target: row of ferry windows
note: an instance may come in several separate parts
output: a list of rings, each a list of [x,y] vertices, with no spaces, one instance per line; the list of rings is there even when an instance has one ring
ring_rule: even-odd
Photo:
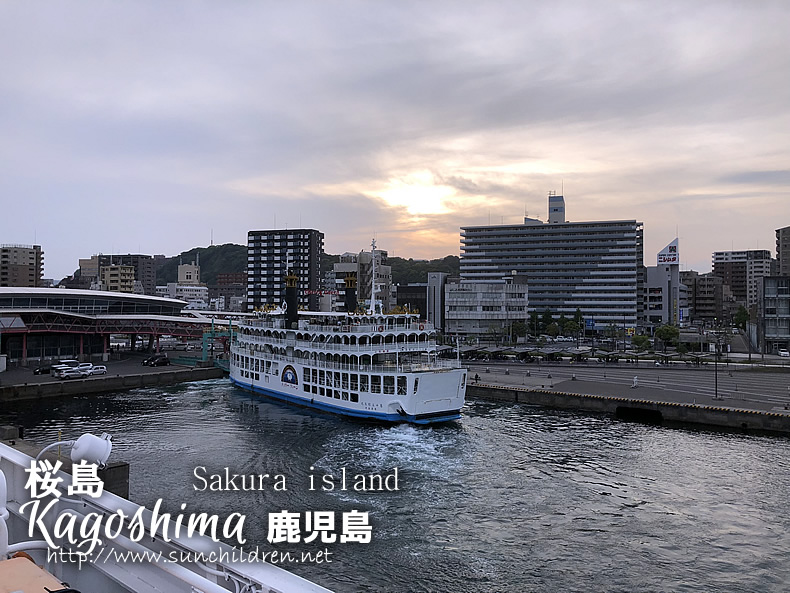
[[[334,390],[330,388],[321,387],[314,385],[303,384],[304,391],[312,394],[341,400],[355,402],[356,404],[359,400],[359,393]]]
[[[392,395],[396,393],[397,388],[397,395],[407,395],[407,380],[406,376],[371,375],[343,372],[327,371],[320,369],[303,368],[303,382],[342,389],[349,389],[353,391],[376,393],[382,393]],[[417,379],[415,379],[415,392],[417,388]]]
[[[279,373],[279,363],[266,360],[261,360],[245,356],[234,354],[234,362],[237,367],[243,370],[247,370],[255,372],[260,372],[265,374],[278,375]]]
[[[326,371],[322,369],[303,368],[303,384],[311,383],[317,385],[363,392],[405,395],[407,394],[407,376],[391,376],[369,375],[344,372]],[[235,363],[241,370],[259,373],[275,375],[279,375],[279,363],[235,354]],[[419,378],[415,378],[413,391],[417,391]]]

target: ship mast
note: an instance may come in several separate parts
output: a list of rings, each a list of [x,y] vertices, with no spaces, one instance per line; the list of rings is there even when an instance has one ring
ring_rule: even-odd
[[[371,282],[371,290],[370,307],[368,313],[371,315],[375,314],[376,310],[375,309],[376,287],[375,276],[375,266],[376,260],[375,258],[376,242],[374,237],[371,242],[372,251],[371,252],[372,257]]]

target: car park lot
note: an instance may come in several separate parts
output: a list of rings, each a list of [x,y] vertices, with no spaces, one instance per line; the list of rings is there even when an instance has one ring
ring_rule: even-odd
[[[184,367],[173,364],[173,360],[169,359],[171,365],[158,367],[142,366],[141,362],[152,355],[144,353],[125,353],[121,360],[113,360],[106,362],[97,361],[99,365],[91,365],[93,369],[87,373],[86,380],[100,380],[104,377],[147,374],[166,372]],[[27,367],[16,367],[10,366],[6,372],[0,373],[0,385],[4,386],[8,385],[32,383],[49,383],[61,381],[51,374],[34,374],[35,369],[44,366],[32,360]],[[44,362],[44,365],[54,365],[57,361]],[[70,380],[83,377],[69,377]]]

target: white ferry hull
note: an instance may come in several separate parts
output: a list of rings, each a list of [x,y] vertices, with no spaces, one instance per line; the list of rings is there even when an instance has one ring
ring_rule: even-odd
[[[458,361],[440,359],[433,326],[412,314],[355,314],[324,312],[301,312],[295,316],[292,309],[291,318],[281,312],[260,312],[258,316],[240,323],[231,340],[229,367],[231,381],[241,389],[289,403],[356,418],[382,421],[428,424],[459,419],[464,402],[467,374]]]
[[[392,385],[406,383],[406,393],[396,394],[374,393],[351,389],[360,385],[359,372],[320,369],[326,378],[330,372],[336,375],[358,376],[356,381],[346,383],[341,380],[336,389],[334,379],[325,378],[322,382],[304,382],[305,370],[312,379],[314,370],[317,376],[319,369],[305,367],[295,362],[286,364],[284,369],[277,368],[277,374],[249,371],[231,366],[230,379],[234,385],[249,392],[296,405],[355,418],[397,423],[432,424],[459,419],[465,396],[466,369],[380,375],[382,386],[385,381],[384,377],[392,377]],[[293,369],[296,380],[295,384],[282,381],[287,368]],[[414,391],[415,379],[418,386]]]

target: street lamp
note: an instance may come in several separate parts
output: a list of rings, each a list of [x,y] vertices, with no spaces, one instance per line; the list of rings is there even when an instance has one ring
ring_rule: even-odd
[[[720,338],[717,334],[716,339],[716,343],[714,361],[715,388],[715,392],[714,399],[717,400],[719,399],[718,390],[718,362],[720,346]]]

